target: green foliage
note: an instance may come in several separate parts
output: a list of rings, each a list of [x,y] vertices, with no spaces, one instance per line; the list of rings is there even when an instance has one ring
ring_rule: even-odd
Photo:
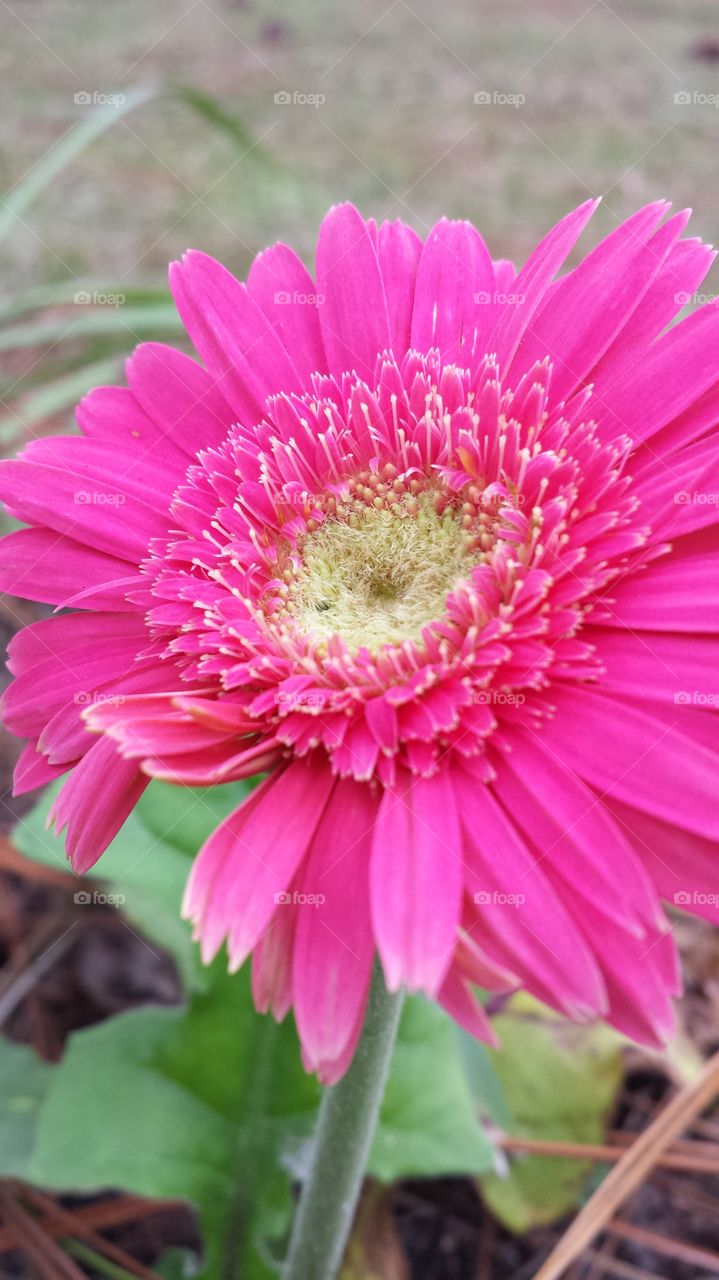
[[[172,951],[191,994],[184,1009],[137,1009],[74,1035],[58,1068],[40,1067],[29,1126],[16,1142],[28,1177],[51,1187],[84,1191],[113,1186],[152,1196],[185,1198],[198,1207],[206,1246],[203,1280],[220,1280],[228,1266],[248,1280],[264,1280],[272,1274],[272,1256],[280,1252],[292,1211],[291,1178],[302,1176],[320,1092],[317,1082],[303,1072],[296,1033],[290,1018],[280,1027],[253,1011],[247,970],[230,978],[222,957],[209,969],[199,968],[179,907],[192,856],[211,830],[241,801],[251,784],[234,784],[210,789],[180,788],[153,782],[102,860],[77,890],[102,883],[106,892],[125,896],[124,915],[153,943]],[[386,1183],[405,1175],[479,1174],[493,1167],[493,1147],[478,1121],[454,1026],[441,1009],[417,996],[406,1004],[369,1168]],[[27,855],[55,866],[63,857],[61,840],[44,830],[51,794],[17,830],[17,843]],[[3,1091],[7,1046],[0,1044],[0,1087]],[[8,1095],[12,1095],[13,1064],[8,1058]]]
[[[502,1047],[488,1052],[509,1109],[509,1123],[501,1122],[511,1136],[583,1143],[600,1143],[604,1139],[606,1120],[622,1078],[621,1038],[604,1025],[581,1026],[573,1024],[527,997],[515,995],[507,1010],[493,1021]],[[552,1157],[512,1157],[508,1177],[490,1175],[482,1179],[482,1191],[491,1209],[508,1228],[520,1234],[539,1224],[550,1222],[577,1204],[593,1165],[582,1161]]]
[[[253,784],[245,783],[230,784],[212,789],[174,787],[157,781],[152,782],[107,852],[83,881],[78,880],[78,893],[96,886],[97,880],[108,883],[108,891],[121,897],[123,914],[141,933],[172,954],[188,987],[201,987],[206,981],[206,971],[202,968],[187,925],[180,918],[180,909],[191,858],[214,828],[244,799]],[[65,866],[64,840],[45,830],[48,814],[58,786],[48,791],[29,817],[16,828],[15,841],[21,852],[48,865]]]
[[[25,1177],[35,1144],[37,1118],[54,1069],[39,1058],[31,1048],[0,1040],[0,1159],[3,1176]]]

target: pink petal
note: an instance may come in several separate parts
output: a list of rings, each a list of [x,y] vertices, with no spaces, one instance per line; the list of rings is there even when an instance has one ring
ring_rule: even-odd
[[[432,230],[423,248],[417,271],[410,345],[422,353],[437,347],[445,361],[467,363],[483,353],[486,340],[496,324],[495,278],[491,257],[479,232],[468,222],[452,222],[442,218]]]
[[[59,834],[67,827],[66,848],[74,869],[79,875],[91,868],[109,845],[141,797],[149,781],[140,773],[135,765],[121,760],[111,740],[103,738],[94,743],[83,759],[74,769],[53,803],[50,815]]]
[[[262,417],[268,395],[301,389],[301,379],[289,355],[264,314],[244,286],[220,264],[206,254],[193,250],[185,254],[181,262],[173,263],[170,270],[170,284],[178,310],[194,344],[224,397],[241,420],[250,425]]]
[[[361,379],[373,381],[377,355],[391,346],[392,337],[382,276],[376,250],[366,224],[354,206],[344,203],[331,209],[322,223],[317,244],[317,288],[324,301],[319,311],[323,342],[330,370],[336,376],[353,369]]]
[[[370,869],[371,908],[375,934],[389,990],[396,990],[402,985],[434,995],[440,987],[451,962],[457,936],[463,876],[461,841],[456,803],[448,771],[442,770],[431,778],[416,780],[404,770],[398,770],[397,785],[384,791],[377,819]]]
[[[310,844],[333,784],[331,772],[324,762],[296,760],[273,775],[210,836],[197,857],[188,885],[183,913],[195,923],[195,935],[201,940],[203,960],[209,962],[227,937],[232,971],[239,968],[266,930]]]
[[[307,269],[291,248],[283,244],[276,244],[255,257],[247,281],[249,293],[270,322],[286,350],[291,353],[293,362],[305,385],[315,372],[326,372],[327,364],[322,341],[318,309],[322,304],[321,297]]]
[[[374,948],[369,908],[369,857],[378,804],[368,785],[349,780],[338,781],[316,831],[299,884],[301,897],[297,911],[292,984],[296,1019],[306,1064],[325,1084],[334,1082],[333,1066],[341,1059],[365,1008]]]
[[[719,754],[631,705],[585,688],[581,692],[557,687],[551,695],[557,710],[556,717],[542,725],[542,742],[596,790],[674,825],[680,825],[702,836],[719,839],[719,811],[716,804],[716,780],[719,775]],[[677,802],[677,786],[681,788],[681,806]]]

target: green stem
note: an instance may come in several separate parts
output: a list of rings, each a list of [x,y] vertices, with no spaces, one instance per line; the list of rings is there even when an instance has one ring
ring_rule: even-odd
[[[97,1253],[80,1241],[73,1239],[69,1239],[62,1242],[62,1246],[65,1251],[80,1261],[92,1267],[110,1280],[136,1280],[132,1273],[112,1262],[103,1256]]]
[[[295,1218],[283,1280],[336,1280],[359,1197],[370,1148],[378,1117],[401,1011],[403,995],[387,993],[380,964],[376,962],[371,983],[364,1028],[351,1066],[339,1083],[326,1089],[322,1099],[310,1167]]]

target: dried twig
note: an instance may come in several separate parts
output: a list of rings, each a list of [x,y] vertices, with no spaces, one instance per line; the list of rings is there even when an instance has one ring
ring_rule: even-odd
[[[653,1251],[686,1263],[691,1266],[719,1275],[719,1254],[711,1250],[662,1235],[626,1222],[617,1220],[607,1224],[607,1231],[619,1238],[653,1250]]]
[[[529,1139],[505,1136],[499,1141],[504,1151],[530,1155],[549,1156],[597,1162],[617,1163],[636,1140],[633,1134],[629,1142],[605,1144],[587,1144],[537,1139]],[[705,1173],[719,1175],[719,1144],[696,1142],[679,1144],[661,1155],[656,1162],[656,1166],[686,1172]]]
[[[628,1149],[570,1226],[535,1276],[535,1280],[559,1280],[569,1266],[607,1225],[618,1208],[644,1180],[659,1159],[695,1118],[719,1093],[719,1052],[707,1061],[697,1078],[680,1089],[649,1126]]]

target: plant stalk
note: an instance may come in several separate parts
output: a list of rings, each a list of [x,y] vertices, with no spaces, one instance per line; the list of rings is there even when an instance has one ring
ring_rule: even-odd
[[[376,961],[372,977],[364,1027],[352,1062],[346,1074],[336,1085],[326,1088],[322,1099],[309,1172],[303,1188],[293,1227],[283,1280],[336,1280],[355,1213],[379,1112],[402,1007],[403,993],[391,994],[387,991],[380,963]]]

